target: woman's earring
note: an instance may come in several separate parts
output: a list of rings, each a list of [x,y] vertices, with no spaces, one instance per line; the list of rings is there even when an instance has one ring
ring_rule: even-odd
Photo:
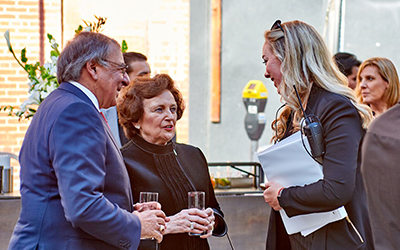
[[[139,130],[140,130],[140,126],[139,125],[135,125],[135,128]]]

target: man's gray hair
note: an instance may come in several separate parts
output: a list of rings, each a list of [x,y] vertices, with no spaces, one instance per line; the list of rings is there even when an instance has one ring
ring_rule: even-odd
[[[104,61],[109,55],[113,48],[120,48],[119,43],[113,39],[99,33],[91,32],[82,32],[75,36],[72,40],[68,42],[66,46],[61,53],[57,62],[57,79],[60,84],[67,81],[78,81],[81,75],[82,68],[84,67],[87,62],[94,62],[104,66],[109,65]]]

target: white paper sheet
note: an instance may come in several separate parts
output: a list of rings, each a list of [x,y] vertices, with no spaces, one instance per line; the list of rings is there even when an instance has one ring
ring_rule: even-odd
[[[322,166],[312,159],[305,150],[302,141],[301,136],[303,136],[304,143],[310,152],[308,141],[299,131],[280,142],[258,153],[258,157],[268,181],[273,181],[279,183],[285,187],[296,186],[303,186],[307,184],[313,183],[323,178]],[[301,232],[304,237],[329,223],[345,218],[348,214],[343,206],[338,209],[328,212],[294,216],[289,218],[283,209],[279,211],[280,213],[288,235]]]

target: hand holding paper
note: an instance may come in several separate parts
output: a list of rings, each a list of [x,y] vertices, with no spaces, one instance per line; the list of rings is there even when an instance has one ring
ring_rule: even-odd
[[[303,186],[307,184],[313,183],[323,178],[322,167],[308,155],[304,148],[302,140],[301,132],[297,132],[280,142],[263,151],[258,154],[259,159],[265,174],[269,182],[265,185],[268,187],[264,193],[264,197],[266,201],[275,211],[279,210],[288,235],[300,232],[305,236],[317,230],[327,224],[345,218],[347,214],[343,206],[335,210],[321,213],[316,213],[294,216],[289,218],[283,208],[281,208],[277,199],[278,192],[280,187]],[[309,150],[307,138],[303,138],[305,144]]]
[[[279,203],[278,198],[278,194],[280,190],[283,186],[281,184],[273,182],[267,182],[265,185],[266,190],[265,190],[263,195],[266,202],[276,211],[278,211],[282,209],[282,208]]]

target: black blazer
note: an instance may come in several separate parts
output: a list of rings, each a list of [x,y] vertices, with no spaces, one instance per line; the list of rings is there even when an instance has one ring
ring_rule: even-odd
[[[365,132],[361,124],[361,119],[355,107],[346,97],[329,92],[315,85],[311,91],[307,106],[306,113],[316,115],[320,120],[324,130],[325,154],[323,158],[323,169],[324,179],[303,187],[291,187],[283,190],[279,202],[289,217],[302,214],[330,211],[344,205],[346,209],[350,219],[363,239],[363,244],[350,223],[344,219],[327,225],[307,237],[312,237],[312,249],[318,250],[325,249],[373,249],[369,219],[366,200],[366,194],[360,172],[360,165],[361,161],[360,146]],[[267,241],[267,249],[290,249],[290,244],[278,212],[272,211]]]

